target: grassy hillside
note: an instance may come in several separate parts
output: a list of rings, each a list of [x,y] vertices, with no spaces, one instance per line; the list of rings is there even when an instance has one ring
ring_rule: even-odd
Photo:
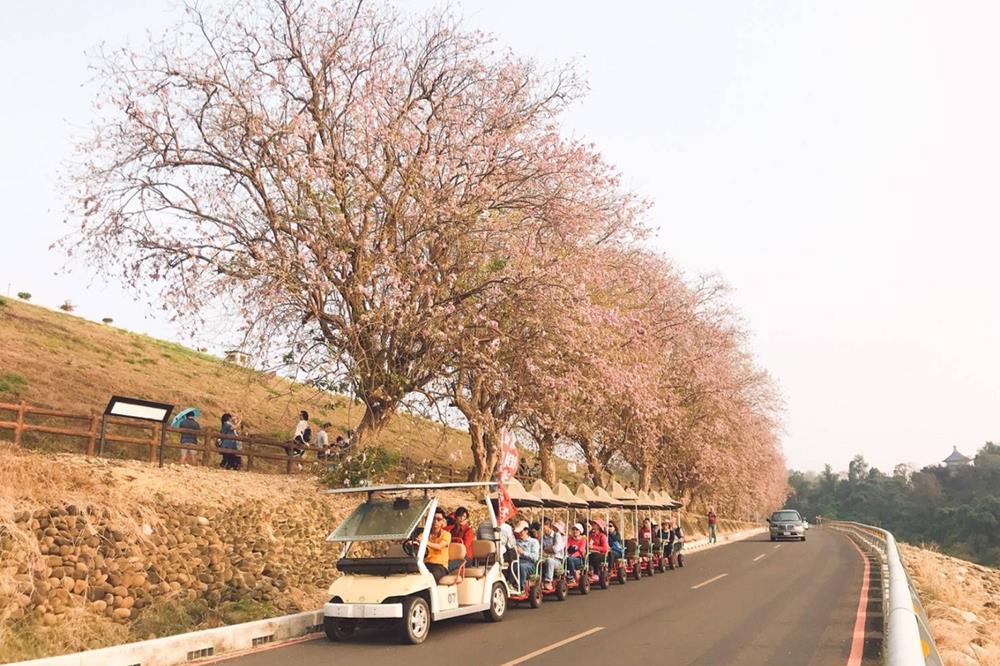
[[[174,404],[179,407],[196,406],[203,409],[202,426],[217,427],[222,413],[229,412],[242,422],[241,431],[288,439],[301,409],[309,410],[313,423],[332,422],[331,439],[359,422],[363,411],[359,403],[349,406],[347,398],[298,385],[280,377],[226,364],[216,357],[175,344],[6,298],[0,308],[0,403],[23,399],[31,404],[69,412],[86,413],[91,409],[101,411],[112,394],[121,394]],[[459,467],[470,464],[466,434],[417,417],[403,414],[394,417],[377,442],[414,460],[433,459]],[[0,420],[6,420],[10,413],[0,413]]]
[[[988,567],[926,549],[905,544],[899,544],[903,561],[917,589],[928,616],[931,631],[945,666],[979,665],[984,666],[1000,666],[1000,569]]]

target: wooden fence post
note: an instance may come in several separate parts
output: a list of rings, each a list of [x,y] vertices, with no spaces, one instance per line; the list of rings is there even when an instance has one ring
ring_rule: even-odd
[[[202,465],[207,467],[210,463],[210,452],[209,450],[211,440],[212,442],[211,431],[206,429],[204,432],[204,439],[202,457]]]
[[[96,452],[96,446],[98,430],[98,419],[93,410],[90,410],[90,427],[88,433],[87,452],[85,453],[89,456],[94,456]]]
[[[243,442],[245,454],[244,458],[246,459],[246,471],[252,471],[253,467],[252,440],[249,434],[246,434],[247,439]]]
[[[292,474],[292,446],[287,446],[285,447],[287,459],[286,468],[286,474]]]
[[[24,425],[24,419],[26,408],[26,403],[23,399],[18,406],[16,420],[16,426],[14,430],[14,445],[20,447],[22,444],[22,432]]]
[[[162,425],[158,423],[153,425],[151,433],[150,448],[150,464],[157,462],[156,449],[157,445],[160,440]]]

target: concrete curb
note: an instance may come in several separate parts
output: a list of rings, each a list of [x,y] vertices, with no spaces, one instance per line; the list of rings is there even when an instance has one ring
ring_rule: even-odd
[[[215,657],[242,652],[316,633],[322,631],[323,611],[310,611],[297,614],[216,628],[89,651],[16,663],[11,666],[173,666],[211,657]]]
[[[230,656],[310,635],[322,631],[323,613],[318,610],[286,616],[205,630],[89,651],[17,663],[9,666],[174,666],[212,657]],[[717,543],[709,543],[707,537],[685,543],[684,554],[690,554],[725,545],[766,531],[765,527],[719,535]]]

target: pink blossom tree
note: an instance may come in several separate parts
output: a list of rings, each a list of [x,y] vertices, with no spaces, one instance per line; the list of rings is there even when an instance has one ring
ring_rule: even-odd
[[[237,5],[215,17],[191,7],[186,24],[138,50],[113,53],[101,61],[103,119],[81,153],[85,163],[79,177],[80,232],[66,241],[71,249],[80,243],[98,265],[137,287],[160,285],[165,306],[191,310],[223,299],[244,318],[246,336],[289,354],[315,375],[344,374],[366,408],[355,442],[382,427],[402,399],[444,373],[454,358],[454,334],[484,303],[517,286],[522,276],[505,270],[512,239],[552,238],[568,226],[567,215],[589,203],[600,203],[615,179],[590,147],[558,135],[558,115],[582,90],[572,70],[545,71],[506,52],[495,53],[487,36],[462,30],[446,17],[429,16],[411,23],[386,10],[343,0],[326,3],[277,1],[259,9]]]

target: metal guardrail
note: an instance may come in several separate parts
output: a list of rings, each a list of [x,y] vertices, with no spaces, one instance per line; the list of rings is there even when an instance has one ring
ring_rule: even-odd
[[[869,546],[882,559],[883,575],[883,614],[885,625],[884,653],[886,666],[943,666],[930,630],[927,617],[915,588],[901,561],[894,536],[889,532],[877,527],[849,521],[830,521],[829,525],[834,528],[849,533]]]

